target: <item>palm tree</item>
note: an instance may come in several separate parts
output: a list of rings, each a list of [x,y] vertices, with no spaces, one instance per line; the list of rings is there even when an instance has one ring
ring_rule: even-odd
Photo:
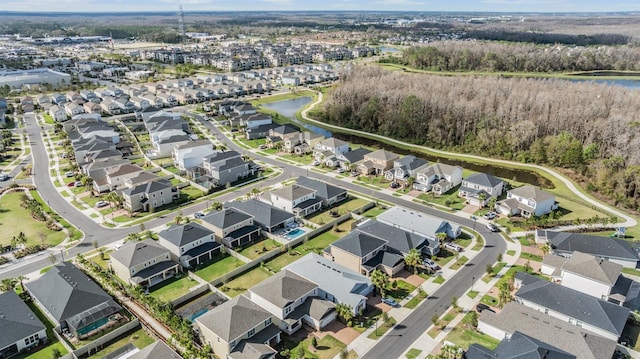
[[[447,236],[446,232],[439,232],[437,234],[436,232],[436,237],[442,244],[447,238]]]
[[[381,297],[384,297],[385,291],[388,287],[389,283],[389,276],[385,273],[381,271],[376,269],[371,274],[371,280],[373,284],[377,289],[380,294]]]
[[[502,281],[498,286],[499,291],[498,298],[498,306],[501,308],[508,302],[511,300],[511,289],[510,291],[509,283],[505,281]]]
[[[405,264],[408,266],[413,268],[414,274],[417,274],[418,265],[419,265],[421,261],[421,257],[420,253],[417,249],[413,248],[409,252],[404,258]]]
[[[28,280],[28,277],[21,275],[16,278],[20,285],[22,292],[25,292],[25,288],[23,282],[25,281],[23,280]]]
[[[551,249],[551,245],[550,247],[549,243],[546,243],[540,248],[543,253],[543,255],[550,253]]]
[[[497,198],[495,197],[491,197],[489,200],[489,208],[490,210],[494,210],[496,202],[497,202]]]
[[[221,210],[223,206],[221,202],[213,202],[211,206],[212,209],[217,210]]]
[[[347,304],[343,303],[340,303],[336,305],[336,312],[339,318],[346,324],[353,319],[353,311],[351,306]]]
[[[410,189],[412,189],[412,187],[416,180],[416,178],[412,176],[411,176],[407,178],[406,183],[406,187]]]
[[[4,278],[0,283],[0,292],[5,292],[13,289],[17,283],[17,280],[14,278]]]
[[[481,192],[478,194],[479,204],[479,208],[485,207],[484,206],[484,201],[486,200],[487,196],[487,194],[483,192]]]

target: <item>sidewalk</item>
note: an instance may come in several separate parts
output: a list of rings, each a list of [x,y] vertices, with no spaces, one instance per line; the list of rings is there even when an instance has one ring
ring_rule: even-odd
[[[468,291],[460,298],[458,298],[458,304],[462,311],[435,338],[431,338],[426,330],[407,351],[411,349],[417,349],[422,351],[418,358],[426,358],[431,352],[439,347],[441,343],[451,330],[461,321],[468,311],[475,310],[475,306],[480,302],[480,300],[515,263],[520,256],[521,248],[519,242],[507,242],[507,251],[512,250],[516,252],[512,255],[503,254],[503,260],[506,264],[504,268],[493,278],[487,284],[479,277],[472,285],[473,290],[478,291],[478,295],[473,299],[466,295]],[[355,340],[347,346],[347,350],[356,352],[359,358],[366,353],[378,342],[367,337],[377,328],[374,326],[368,329]],[[413,310],[402,307],[397,308],[393,308],[387,313],[399,323],[411,314]],[[442,286],[434,282],[432,277],[421,285],[422,289],[431,296],[435,295]],[[446,280],[456,275],[457,271],[449,268],[456,262],[452,260],[441,269],[441,274]],[[470,245],[465,250],[464,254],[470,261],[481,252],[472,249],[478,240],[474,237]],[[416,290],[407,297],[399,304],[402,306],[414,297],[419,291]],[[378,326],[381,326],[383,320],[378,320]],[[340,359],[339,354],[333,359]]]

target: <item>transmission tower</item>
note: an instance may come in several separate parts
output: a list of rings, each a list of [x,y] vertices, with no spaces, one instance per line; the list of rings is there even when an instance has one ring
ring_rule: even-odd
[[[178,16],[179,26],[179,32],[183,42],[186,37],[185,28],[184,18],[184,14],[182,5],[180,5],[179,8]]]

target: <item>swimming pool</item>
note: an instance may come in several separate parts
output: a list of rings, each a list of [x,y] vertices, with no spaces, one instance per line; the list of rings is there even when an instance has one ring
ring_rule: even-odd
[[[191,316],[190,321],[192,322],[196,321],[194,320],[200,316],[201,316],[207,312],[208,312],[208,308],[205,307],[197,311]]]
[[[305,233],[305,231],[298,228],[296,228],[285,235],[286,238],[288,239],[292,239],[296,238]]]

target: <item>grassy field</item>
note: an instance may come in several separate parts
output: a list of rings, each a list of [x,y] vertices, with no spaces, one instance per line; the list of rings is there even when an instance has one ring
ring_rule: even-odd
[[[154,297],[164,302],[169,302],[189,292],[189,290],[198,284],[196,281],[185,275],[183,276],[177,276],[166,280],[150,289],[149,295]]]
[[[24,192],[15,192],[4,195],[0,199],[0,231],[2,234],[0,237],[0,245],[4,246],[10,245],[13,237],[18,236],[20,232],[23,232],[27,239],[27,246],[45,243],[53,246],[58,244],[65,239],[65,233],[62,231],[53,231],[48,229],[45,222],[37,221],[31,218],[30,212],[26,209],[20,206],[20,199]]]
[[[117,341],[112,343],[98,352],[88,358],[89,359],[99,359],[116,350],[130,343],[134,345],[136,348],[141,349],[151,344],[155,341],[153,337],[149,336],[143,329],[139,329],[129,333]]]
[[[196,271],[195,274],[207,281],[211,281],[216,278],[220,277],[236,268],[243,266],[244,262],[232,256],[228,256],[211,264],[203,268]]]
[[[273,274],[261,267],[257,267],[235,278],[227,283],[219,287],[225,293],[231,297],[237,296],[245,292],[250,288],[264,280],[270,277]]]

